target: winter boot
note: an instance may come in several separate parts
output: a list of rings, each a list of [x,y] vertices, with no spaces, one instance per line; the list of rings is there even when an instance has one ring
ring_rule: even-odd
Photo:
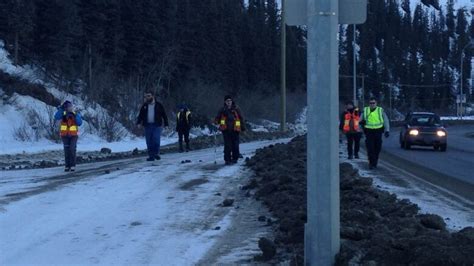
[[[74,172],[75,170],[75,166],[72,166],[70,169],[71,172]]]

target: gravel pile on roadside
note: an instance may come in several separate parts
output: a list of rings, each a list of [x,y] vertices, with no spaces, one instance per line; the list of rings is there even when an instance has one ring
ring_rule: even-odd
[[[30,154],[0,155],[0,170],[7,170],[30,169],[56,167],[64,164],[64,156],[61,150]],[[146,156],[146,150],[134,150],[123,152],[116,152],[106,147],[97,147],[97,151],[89,152],[77,152],[77,164],[105,161],[116,160]],[[268,140],[282,138],[288,138],[292,136],[292,133],[270,132],[255,132],[247,131],[241,135],[241,143],[262,140]],[[215,138],[212,136],[200,136],[191,140],[191,148],[195,150],[213,147],[216,142],[218,146],[223,144],[222,136],[220,134]],[[162,154],[178,152],[177,144],[164,145],[161,150]],[[58,149],[62,149],[62,144],[58,144]]]
[[[336,265],[474,265],[474,227],[469,227],[457,232],[449,232],[442,218],[431,214],[420,214],[418,206],[406,200],[400,200],[393,194],[378,189],[372,186],[372,179],[361,177],[349,163],[340,164],[341,230],[341,250],[337,257]],[[306,214],[306,136],[294,138],[290,143],[274,145],[258,150],[255,156],[247,161],[247,166],[254,170],[254,176],[243,189],[251,190],[256,199],[263,201],[277,220],[274,225],[275,235],[274,241],[278,249],[277,255],[269,262],[274,263],[291,261],[292,265],[302,265],[304,261],[304,225],[307,219]]]

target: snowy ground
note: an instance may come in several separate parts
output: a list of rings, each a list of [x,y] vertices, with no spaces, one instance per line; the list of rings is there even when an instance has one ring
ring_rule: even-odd
[[[81,165],[75,174],[65,175],[60,167],[41,170],[25,170],[2,172],[0,179],[0,265],[25,264],[37,265],[92,264],[125,265],[143,264],[181,265],[222,263],[226,264],[247,261],[258,252],[257,241],[250,243],[233,239],[239,235],[249,240],[269,233],[269,228],[257,224],[257,215],[263,210],[253,203],[246,203],[238,187],[245,183],[248,174],[241,164],[227,167],[222,165],[222,148],[217,151],[218,164],[214,164],[215,157],[214,148],[184,154],[166,154],[161,161],[151,163],[136,159]],[[250,156],[256,149],[275,142],[266,141],[240,145],[245,156]],[[237,200],[232,207],[226,208],[218,206],[227,196]],[[246,223],[243,230],[238,223]],[[192,161],[182,164],[185,159]],[[243,211],[246,215],[238,214]]]
[[[379,168],[376,170],[368,170],[368,160],[365,154],[360,153],[361,159],[348,160],[346,150],[345,141],[340,145],[341,153],[341,162],[348,162],[358,169],[361,176],[373,178],[375,186],[379,188],[395,194],[401,199],[407,199],[418,205],[422,213],[431,213],[436,214],[444,218],[448,228],[452,230],[458,230],[468,226],[474,226],[474,203],[467,200],[451,194],[442,188],[433,185],[410,174],[402,169],[397,168],[383,161],[379,161]],[[362,146],[364,141],[361,141]]]

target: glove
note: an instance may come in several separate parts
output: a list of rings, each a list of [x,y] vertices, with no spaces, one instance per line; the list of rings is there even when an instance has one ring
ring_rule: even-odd
[[[388,131],[384,133],[385,138],[388,138],[390,134],[389,133]]]

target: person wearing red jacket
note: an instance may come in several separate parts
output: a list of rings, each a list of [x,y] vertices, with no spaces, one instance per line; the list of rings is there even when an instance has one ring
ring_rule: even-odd
[[[219,130],[222,132],[224,140],[224,156],[225,164],[229,165],[237,163],[240,155],[239,142],[240,144],[240,132],[245,131],[244,119],[240,110],[231,96],[228,95],[224,97],[224,106],[220,109],[215,118],[215,123],[219,125]]]

